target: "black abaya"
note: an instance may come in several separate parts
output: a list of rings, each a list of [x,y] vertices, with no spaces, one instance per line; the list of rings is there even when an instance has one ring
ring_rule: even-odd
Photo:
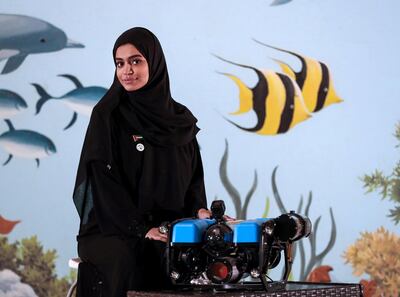
[[[196,139],[185,145],[174,147],[158,147],[149,143],[134,131],[129,131],[124,127],[117,111],[112,118],[112,139],[115,164],[110,170],[104,161],[94,161],[90,162],[89,179],[93,195],[94,205],[86,224],[81,224],[78,240],[78,254],[83,260],[93,264],[104,278],[104,289],[107,296],[125,296],[127,289],[138,290],[168,288],[168,283],[164,265],[164,243],[143,238],[150,228],[157,227],[164,221],[171,222],[179,218],[195,216],[199,208],[206,208],[206,203],[201,158]],[[144,147],[143,152],[137,149],[138,144]]]
[[[202,164],[196,135],[199,130],[196,125],[197,120],[186,107],[174,101],[170,95],[168,73],[161,47],[156,37],[148,30],[141,28],[134,28],[122,34],[118,39],[114,47],[114,53],[119,46],[128,43],[134,44],[149,63],[149,82],[142,88],[133,92],[126,92],[116,77],[110,89],[93,110],[82,151],[74,192],[74,201],[81,219],[80,229],[78,237],[78,254],[83,260],[92,264],[103,278],[103,296],[112,297],[126,296],[126,290],[154,289],[166,287],[168,283],[163,265],[163,250],[165,243],[143,239],[148,230],[153,227],[157,227],[163,222],[196,215],[199,209],[206,208],[206,202]]]

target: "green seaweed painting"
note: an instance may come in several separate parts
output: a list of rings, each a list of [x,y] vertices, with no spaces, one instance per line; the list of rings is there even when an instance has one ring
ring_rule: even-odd
[[[317,234],[322,216],[319,216],[313,223],[313,230],[311,234],[308,238],[310,246],[309,258],[307,262],[305,246],[302,240],[294,244],[293,259],[296,256],[298,248],[300,255],[300,268],[299,281],[305,281],[313,269],[321,265],[324,258],[332,249],[336,240],[336,225],[332,209],[330,207],[331,229],[330,238],[326,246],[321,252],[317,253],[316,243],[317,241]],[[254,172],[254,176],[253,183],[246,196],[243,204],[242,202],[242,198],[239,192],[229,179],[227,167],[229,154],[229,147],[228,142],[225,138],[225,150],[221,160],[219,170],[220,178],[224,187],[228,193],[234,205],[237,219],[246,219],[249,204],[258,184],[258,178],[256,169]],[[272,174],[272,187],[275,200],[281,213],[288,213],[288,212],[279,193],[276,181],[276,174],[278,167],[275,167]],[[310,192],[303,212],[304,199],[303,199],[302,195],[296,212],[309,217],[313,197],[311,190]],[[262,217],[267,217],[270,206],[270,200],[267,196],[264,212]]]
[[[247,218],[247,210],[251,199],[257,187],[258,181],[257,171],[255,169],[253,183],[245,198],[244,204],[242,206],[242,201],[241,196],[239,192],[233,185],[229,179],[227,169],[228,158],[229,152],[229,146],[227,141],[225,138],[225,150],[222,158],[220,164],[219,172],[222,183],[232,200],[235,208],[236,214],[236,219],[243,219],[243,220]]]
[[[383,172],[379,170],[375,170],[375,172],[370,175],[365,175],[361,178],[364,184],[364,188],[366,188],[368,193],[381,189],[380,194],[383,199],[388,198],[396,204],[393,209],[390,209],[388,217],[389,217],[394,221],[396,225],[400,223],[400,161],[398,161],[390,175],[386,176]],[[394,135],[399,142],[396,146],[398,149],[400,146],[400,121],[396,126],[395,134]]]
[[[322,216],[319,216],[313,223],[313,228],[312,232],[308,238],[310,245],[310,253],[309,258],[306,264],[306,254],[304,244],[302,240],[294,244],[293,258],[295,258],[297,253],[297,247],[299,247],[300,259],[300,270],[299,281],[305,281],[312,270],[316,267],[320,266],[325,256],[330,252],[334,245],[336,240],[336,225],[333,213],[332,208],[330,208],[330,215],[332,227],[329,241],[324,249],[319,253],[317,253],[316,248],[316,239],[319,226]],[[275,167],[273,171],[271,180],[272,184],[273,194],[276,202],[279,208],[282,213],[289,213],[284,205],[281,197],[279,193],[276,181],[276,174],[278,167]],[[312,192],[310,191],[307,202],[303,213],[303,199],[302,195],[296,212],[304,215],[309,218],[309,214],[312,201]]]

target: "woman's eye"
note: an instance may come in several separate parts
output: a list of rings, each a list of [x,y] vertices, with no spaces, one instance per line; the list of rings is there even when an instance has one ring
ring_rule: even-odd
[[[116,62],[116,66],[117,68],[121,68],[123,65],[123,63],[121,62]]]
[[[132,65],[136,65],[140,63],[140,60],[138,59],[132,59],[131,62]]]

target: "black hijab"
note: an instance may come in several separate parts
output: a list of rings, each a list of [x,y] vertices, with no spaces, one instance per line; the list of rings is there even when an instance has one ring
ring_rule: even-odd
[[[124,89],[115,74],[113,84],[104,96],[94,108],[86,134],[81,155],[74,192],[74,202],[81,218],[86,216],[91,207],[86,198],[90,186],[87,182],[88,170],[88,163],[94,160],[103,160],[110,169],[114,164],[112,149],[110,119],[112,112],[117,108],[129,127],[139,132],[152,145],[165,147],[178,146],[186,144],[193,140],[199,129],[196,125],[197,120],[185,106],[177,102],[171,97],[168,72],[164,55],[160,44],[156,36],[145,28],[136,27],[126,31],[117,38],[113,50],[113,60],[119,46],[130,43],[135,46],[147,61],[149,69],[149,79],[146,85],[140,89],[129,93]]]
[[[198,129],[195,124],[197,120],[186,107],[178,103],[171,97],[168,73],[165,58],[160,44],[156,36],[146,29],[142,28],[133,28],[123,33],[117,40],[114,46],[113,53],[114,58],[118,47],[128,43],[133,44],[145,58],[147,60],[149,69],[149,79],[146,85],[142,88],[136,91],[128,92],[128,104],[122,105],[121,112],[130,125],[138,130],[143,135],[146,140],[155,145],[164,146],[169,146],[182,145],[191,141],[198,131]]]

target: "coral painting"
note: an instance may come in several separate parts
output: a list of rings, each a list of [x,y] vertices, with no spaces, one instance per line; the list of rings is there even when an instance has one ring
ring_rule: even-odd
[[[55,272],[55,262],[57,255],[56,250],[45,250],[35,235],[10,244],[7,237],[0,237],[0,296],[16,296],[31,297],[35,296],[46,297],[65,297],[69,287],[72,283],[76,276],[73,272],[68,277],[59,278]]]
[[[358,276],[362,276],[364,273],[369,275],[376,284],[377,293],[381,296],[399,296],[400,280],[400,237],[395,234],[390,232],[383,227],[381,227],[374,232],[365,232],[361,233],[361,237],[352,245],[347,249],[344,255],[346,262],[352,265],[354,275]]]

